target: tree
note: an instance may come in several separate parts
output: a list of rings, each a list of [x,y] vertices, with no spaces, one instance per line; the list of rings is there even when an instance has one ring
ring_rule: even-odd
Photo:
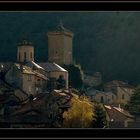
[[[107,123],[106,118],[106,113],[105,113],[100,105],[97,105],[96,104],[94,113],[93,118],[93,123],[92,127],[95,128],[102,128],[106,127]]]
[[[131,113],[133,115],[137,115],[135,116],[140,115],[140,85],[138,86],[137,87],[134,92],[134,93],[130,98],[130,99],[127,104],[126,103],[125,109]]]
[[[57,80],[57,89],[61,89],[65,87],[65,83],[66,83],[63,76],[61,74]]]
[[[82,96],[79,99],[77,95],[73,96],[73,97],[70,102],[70,106],[72,106],[67,110],[69,111],[65,111],[63,114],[64,121],[63,122],[63,127],[70,128],[87,128],[91,127],[92,121],[93,110],[93,106],[91,102],[86,98]]]
[[[68,65],[63,65],[63,66],[69,73],[69,85],[73,87],[74,88],[80,89],[82,87],[83,83],[83,75],[82,70],[80,65],[72,64]]]

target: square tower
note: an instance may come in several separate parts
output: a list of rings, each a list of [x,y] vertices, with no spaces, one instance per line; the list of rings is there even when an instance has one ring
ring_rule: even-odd
[[[72,47],[73,33],[69,30],[65,28],[64,27],[62,23],[60,21],[60,23],[57,27],[55,31],[50,32],[49,31],[47,35],[48,37],[48,61],[53,62],[54,62],[61,65],[65,64],[68,65],[73,63],[72,52]]]

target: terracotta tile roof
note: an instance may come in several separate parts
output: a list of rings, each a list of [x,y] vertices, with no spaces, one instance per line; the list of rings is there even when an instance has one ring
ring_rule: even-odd
[[[105,105],[104,107],[111,121],[112,120],[115,122],[123,122],[127,119],[129,118],[133,118],[133,116],[132,116],[127,112],[126,114],[126,111],[122,111],[113,107],[109,106],[107,106]]]
[[[35,70],[32,69],[32,67],[24,65],[23,65],[16,63],[15,65],[18,69],[19,71],[20,69],[23,74],[29,74],[37,76],[46,80],[48,79],[46,76],[40,73]]]
[[[45,95],[44,93],[44,95],[39,97],[39,96],[33,99],[35,100],[31,101],[27,100],[29,101],[18,110],[16,112],[15,111],[13,115],[21,114],[29,111],[30,110],[36,109],[37,111],[38,109],[41,110],[38,108],[42,107],[40,106],[44,104],[44,100],[43,99]]]

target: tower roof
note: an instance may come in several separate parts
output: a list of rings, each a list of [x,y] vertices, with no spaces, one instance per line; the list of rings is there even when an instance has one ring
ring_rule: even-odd
[[[18,46],[25,46],[23,45],[27,46],[25,45],[29,46],[32,46],[33,45],[32,42],[31,42],[27,40],[23,40],[22,42],[18,43]]]
[[[73,32],[68,29],[66,29],[63,25],[62,21],[60,21],[60,22],[57,26],[55,30],[47,33],[47,35],[52,35],[65,34],[65,35],[73,37]]]
[[[73,33],[72,32],[64,27],[62,21],[60,21],[60,22],[57,26],[56,31],[60,31],[61,32],[62,31],[69,32]]]

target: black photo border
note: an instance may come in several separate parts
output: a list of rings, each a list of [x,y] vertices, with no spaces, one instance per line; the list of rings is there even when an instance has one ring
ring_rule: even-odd
[[[37,129],[31,128],[33,129],[7,128],[1,128],[0,131],[0,139],[140,139],[140,129],[112,129],[114,128],[108,129],[88,129],[90,128],[82,129],[68,129],[58,128],[54,129],[50,128],[41,129]],[[38,0],[30,1],[26,1],[28,0],[22,1],[10,1],[4,0],[6,1],[0,1],[0,12],[21,11],[38,11],[36,12],[43,11],[90,11],[140,11],[140,1],[99,1],[101,0],[95,1],[90,1],[92,0],[86,1],[82,0],[72,1],[53,1],[55,0],[49,1],[36,1]]]

